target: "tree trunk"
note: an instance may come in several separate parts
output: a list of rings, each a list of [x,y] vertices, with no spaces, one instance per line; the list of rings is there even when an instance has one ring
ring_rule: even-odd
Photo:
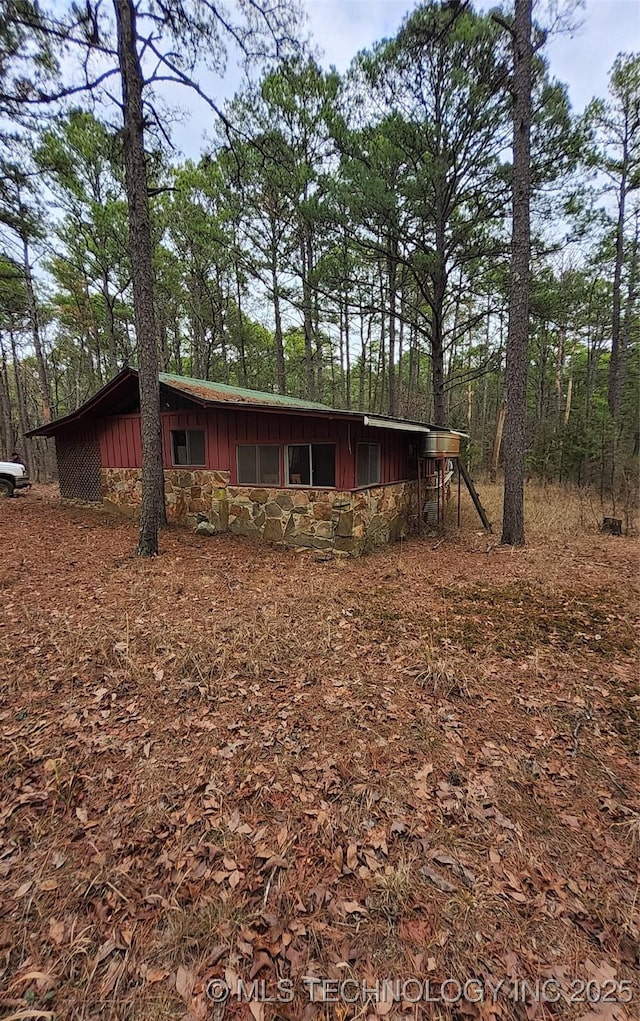
[[[444,256],[445,238],[443,218],[439,216],[436,225],[436,250],[435,254],[436,266],[433,273],[433,298],[431,332],[431,348],[434,424],[444,426],[446,422],[445,393],[444,386],[444,304],[447,282]]]
[[[28,470],[31,474],[33,466],[33,459],[31,455],[31,451],[37,452],[37,442],[29,441],[32,446],[28,450],[25,435],[28,430],[28,422],[24,392],[20,371],[21,367],[19,362],[17,348],[14,333],[10,332],[10,339],[14,373],[14,378],[20,435],[23,448],[21,452]],[[43,438],[42,443],[45,455],[45,472],[48,481],[48,471],[49,467],[46,463],[46,455],[48,451],[48,441]]]
[[[432,338],[432,376],[433,398],[433,412],[434,424],[444,426],[446,422],[444,387],[444,357],[442,345],[441,323],[436,323],[434,315]]]
[[[564,414],[564,428],[566,429],[569,423],[571,411],[572,403],[573,379],[573,370],[572,368],[568,380]]]
[[[103,382],[103,378],[100,339],[98,325],[94,311],[89,289],[88,277],[83,273],[82,303],[76,295],[76,305],[81,315],[88,309],[89,327],[80,332],[80,341],[82,360],[86,363],[91,389],[94,390],[96,371],[100,386]],[[93,349],[91,344],[93,338]]]
[[[489,371],[484,372],[483,386],[482,407],[482,413],[480,435],[480,463],[482,468],[486,468],[486,454],[485,447],[486,425],[488,398],[488,387]],[[491,336],[491,299],[489,295],[488,300],[486,323],[485,350],[485,356],[489,352]],[[499,382],[498,373],[496,373],[496,387],[499,387]]]
[[[311,271],[311,267],[309,258],[310,240],[307,227],[305,226],[300,250],[301,260],[303,311],[303,318],[305,345],[306,399],[314,401],[316,389],[314,365],[314,352],[313,347],[314,341],[312,311],[312,300],[309,276]]]
[[[396,247],[395,243],[390,242],[388,251],[387,268],[389,292],[389,328],[388,377],[389,415],[394,418],[397,414],[396,397],[395,363],[396,357],[396,298],[397,290],[396,286],[397,270]]]
[[[412,320],[409,325],[409,375],[407,399],[403,410],[403,414],[410,418],[415,416],[415,410],[417,407],[417,393],[420,355],[417,325]]]
[[[504,404],[501,404],[499,409],[494,440],[491,465],[490,477],[492,482],[496,481],[502,443],[506,410]]]
[[[395,414],[402,416],[402,411],[404,400],[403,360],[404,349],[404,337],[405,321],[401,310],[401,313],[398,330],[398,356],[397,360],[398,366],[398,371],[396,375]],[[400,300],[402,310],[402,294]]]
[[[242,310],[242,293],[240,275],[238,263],[236,261],[235,265],[238,325],[238,337],[240,353],[241,373],[241,378],[242,386],[246,388],[248,384],[248,376],[245,341],[244,326]]]
[[[351,409],[351,369],[350,346],[350,311],[348,287],[345,285],[344,298],[344,327],[345,349],[345,395],[346,399],[345,408]],[[343,249],[345,273],[347,279],[349,274],[347,258],[347,246],[345,241]]]
[[[360,366],[359,379],[358,402],[358,410],[364,411],[365,376],[367,353],[367,344],[365,338],[364,316],[360,308]]]
[[[177,316],[173,323],[173,344],[174,356],[175,370],[177,374],[182,375],[182,360],[181,341],[180,326]]]
[[[32,336],[36,357],[39,387],[41,400],[43,421],[47,423],[51,421],[52,415],[48,383],[44,356],[41,341],[37,306],[30,263],[28,240],[24,235],[22,238],[25,281],[27,293]]]
[[[270,241],[271,248],[270,253],[270,265],[274,312],[274,330],[277,382],[278,392],[283,395],[286,393],[285,362],[282,322],[278,276],[278,259],[277,226],[275,217],[271,214],[270,219],[271,234]]]
[[[374,388],[373,404],[370,403],[370,408],[380,413],[384,413],[386,370],[386,342],[385,319],[384,313],[386,297],[385,292],[382,266],[380,266],[380,340],[378,354],[378,360]],[[378,405],[378,397],[380,394],[380,402]]]
[[[620,337],[621,317],[621,286],[624,255],[624,229],[628,164],[628,141],[625,135],[623,150],[622,173],[618,203],[618,217],[616,229],[615,257],[612,302],[611,351],[609,367],[608,392],[608,404],[612,417],[616,419],[619,403]]]
[[[107,361],[110,377],[114,377],[118,373],[117,350],[117,342],[113,301],[110,293],[108,275],[106,271],[103,273],[101,289],[105,308],[105,312],[108,343]]]
[[[558,346],[556,354],[556,377],[555,381],[556,393],[556,431],[559,432],[561,428],[562,416],[562,409],[564,401],[563,396],[563,378],[566,354],[566,325],[563,323],[560,327],[558,341]]]
[[[627,356],[632,340],[632,331],[634,319],[634,310],[638,292],[639,246],[639,236],[640,214],[636,213],[636,222],[627,277],[627,293],[624,312],[621,322],[617,379],[617,386],[618,404],[623,400],[627,381]]]
[[[343,300],[343,296],[341,292],[338,301],[339,322],[338,345],[338,350],[340,373],[340,407],[346,408],[345,387],[345,359],[344,336],[344,327],[345,321]]]
[[[168,372],[170,363],[168,336],[168,325],[163,315],[158,326],[159,332],[158,342],[160,350],[159,365],[162,372]]]
[[[485,372],[483,382],[482,405],[482,411],[480,433],[480,466],[484,469],[486,465],[486,452],[485,447],[486,423],[488,396],[488,383],[489,373]]]
[[[7,368],[6,354],[0,337],[0,400],[2,448],[4,456],[6,460],[10,459],[13,453],[14,445],[14,440],[10,400],[9,393],[9,384]]]
[[[515,12],[513,28],[513,166],[512,199],[513,209],[511,282],[506,367],[506,425],[504,443],[505,486],[504,493],[502,543],[517,546],[524,545],[524,476],[526,429],[526,391],[528,356],[530,266],[530,195],[531,191],[530,140],[532,112],[532,0],[515,0]]]
[[[317,365],[316,380],[316,395],[318,400],[323,400],[324,347],[325,343],[320,326],[320,318],[319,295],[317,287],[314,285],[311,291],[313,299],[312,312],[312,318],[315,341],[315,353]],[[307,245],[308,255],[308,266],[311,268],[315,267],[316,260],[311,232],[309,232]]]
[[[142,450],[142,501],[138,555],[151,556],[158,554],[158,527],[166,522],[161,432],[160,398],[154,304],[153,255],[144,143],[144,127],[142,97],[143,79],[137,47],[136,12],[133,0],[114,0],[117,28],[119,65],[121,74],[123,102],[125,179],[127,196],[135,320],[138,347]]]

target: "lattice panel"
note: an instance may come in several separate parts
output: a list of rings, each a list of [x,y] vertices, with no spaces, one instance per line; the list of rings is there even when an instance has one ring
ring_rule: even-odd
[[[101,500],[100,466],[101,468],[99,441],[92,439],[83,439],[69,440],[57,437],[56,447],[60,493],[63,498],[93,502]]]

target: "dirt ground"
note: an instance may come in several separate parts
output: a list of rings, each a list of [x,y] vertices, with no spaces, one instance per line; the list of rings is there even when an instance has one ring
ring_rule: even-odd
[[[519,552],[502,548],[465,513],[463,530],[401,543],[356,561],[330,560],[225,536],[205,538],[174,528],[161,536],[162,556],[149,562],[135,558],[136,525],[98,510],[62,505],[51,488],[0,502],[0,722],[2,745],[0,804],[0,1018],[118,1019],[425,1018],[630,1020],[640,1015],[638,860],[640,829],[637,713],[638,541],[599,535],[594,509],[549,492],[530,492],[530,544]],[[497,490],[482,497],[499,504]]]

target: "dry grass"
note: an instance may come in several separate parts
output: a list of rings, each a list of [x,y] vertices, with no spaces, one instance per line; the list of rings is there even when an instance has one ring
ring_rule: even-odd
[[[201,539],[176,528],[162,537],[163,555],[151,563],[134,558],[135,527],[95,510],[62,507],[50,491],[0,504],[4,556],[0,568],[0,719],[3,753],[0,817],[0,1014],[68,1019],[221,1019],[203,993],[206,980],[219,975],[295,980],[296,1000],[288,1005],[227,1003],[223,1017],[366,1017],[365,1004],[310,1007],[301,976],[456,979],[552,976],[637,979],[638,904],[637,639],[637,542],[600,535],[582,502],[564,493],[527,491],[529,546],[513,552],[479,530],[465,501],[462,531],[404,542],[356,562],[328,561],[226,537]],[[490,1017],[475,1007],[377,1005],[388,1017]],[[539,1017],[630,1019],[635,1015],[624,1004],[608,1015],[565,1002],[540,1007]],[[534,1009],[500,997],[491,1018],[530,1018]],[[499,489],[479,485],[483,501],[497,518]]]
[[[529,482],[525,490],[525,514],[527,541],[535,543],[598,532],[605,516],[622,518],[625,535],[638,536],[639,511],[638,502],[621,501],[616,504],[607,499],[601,500],[596,491],[586,487],[547,485]],[[503,487],[501,482],[494,483],[481,479],[475,482],[496,537],[500,536],[502,516]],[[462,508],[462,523],[465,528],[481,527],[474,508],[463,488]],[[456,493],[454,488],[448,509],[448,528],[454,527],[456,515]]]

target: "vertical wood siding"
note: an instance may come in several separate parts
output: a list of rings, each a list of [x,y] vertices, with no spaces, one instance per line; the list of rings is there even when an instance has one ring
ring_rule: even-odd
[[[102,467],[134,468],[141,466],[141,447],[140,414],[132,414],[112,417],[103,419],[100,424],[99,434]]]
[[[353,489],[356,485],[357,443],[362,442],[379,443],[381,447],[381,484],[402,481],[410,477],[409,462],[409,444],[413,436],[396,430],[376,429],[335,419],[252,411],[245,408],[223,409],[215,410],[162,412],[163,456],[165,467],[172,467],[171,431],[181,429],[203,429],[205,433],[205,468],[230,471],[232,485],[236,485],[236,445],[244,443],[278,444],[282,449],[286,443],[325,442],[334,443],[336,447],[336,488]],[[129,414],[105,418],[98,424],[102,467],[119,468],[133,468],[141,466],[140,414]],[[284,482],[284,453],[281,449],[281,477]]]

